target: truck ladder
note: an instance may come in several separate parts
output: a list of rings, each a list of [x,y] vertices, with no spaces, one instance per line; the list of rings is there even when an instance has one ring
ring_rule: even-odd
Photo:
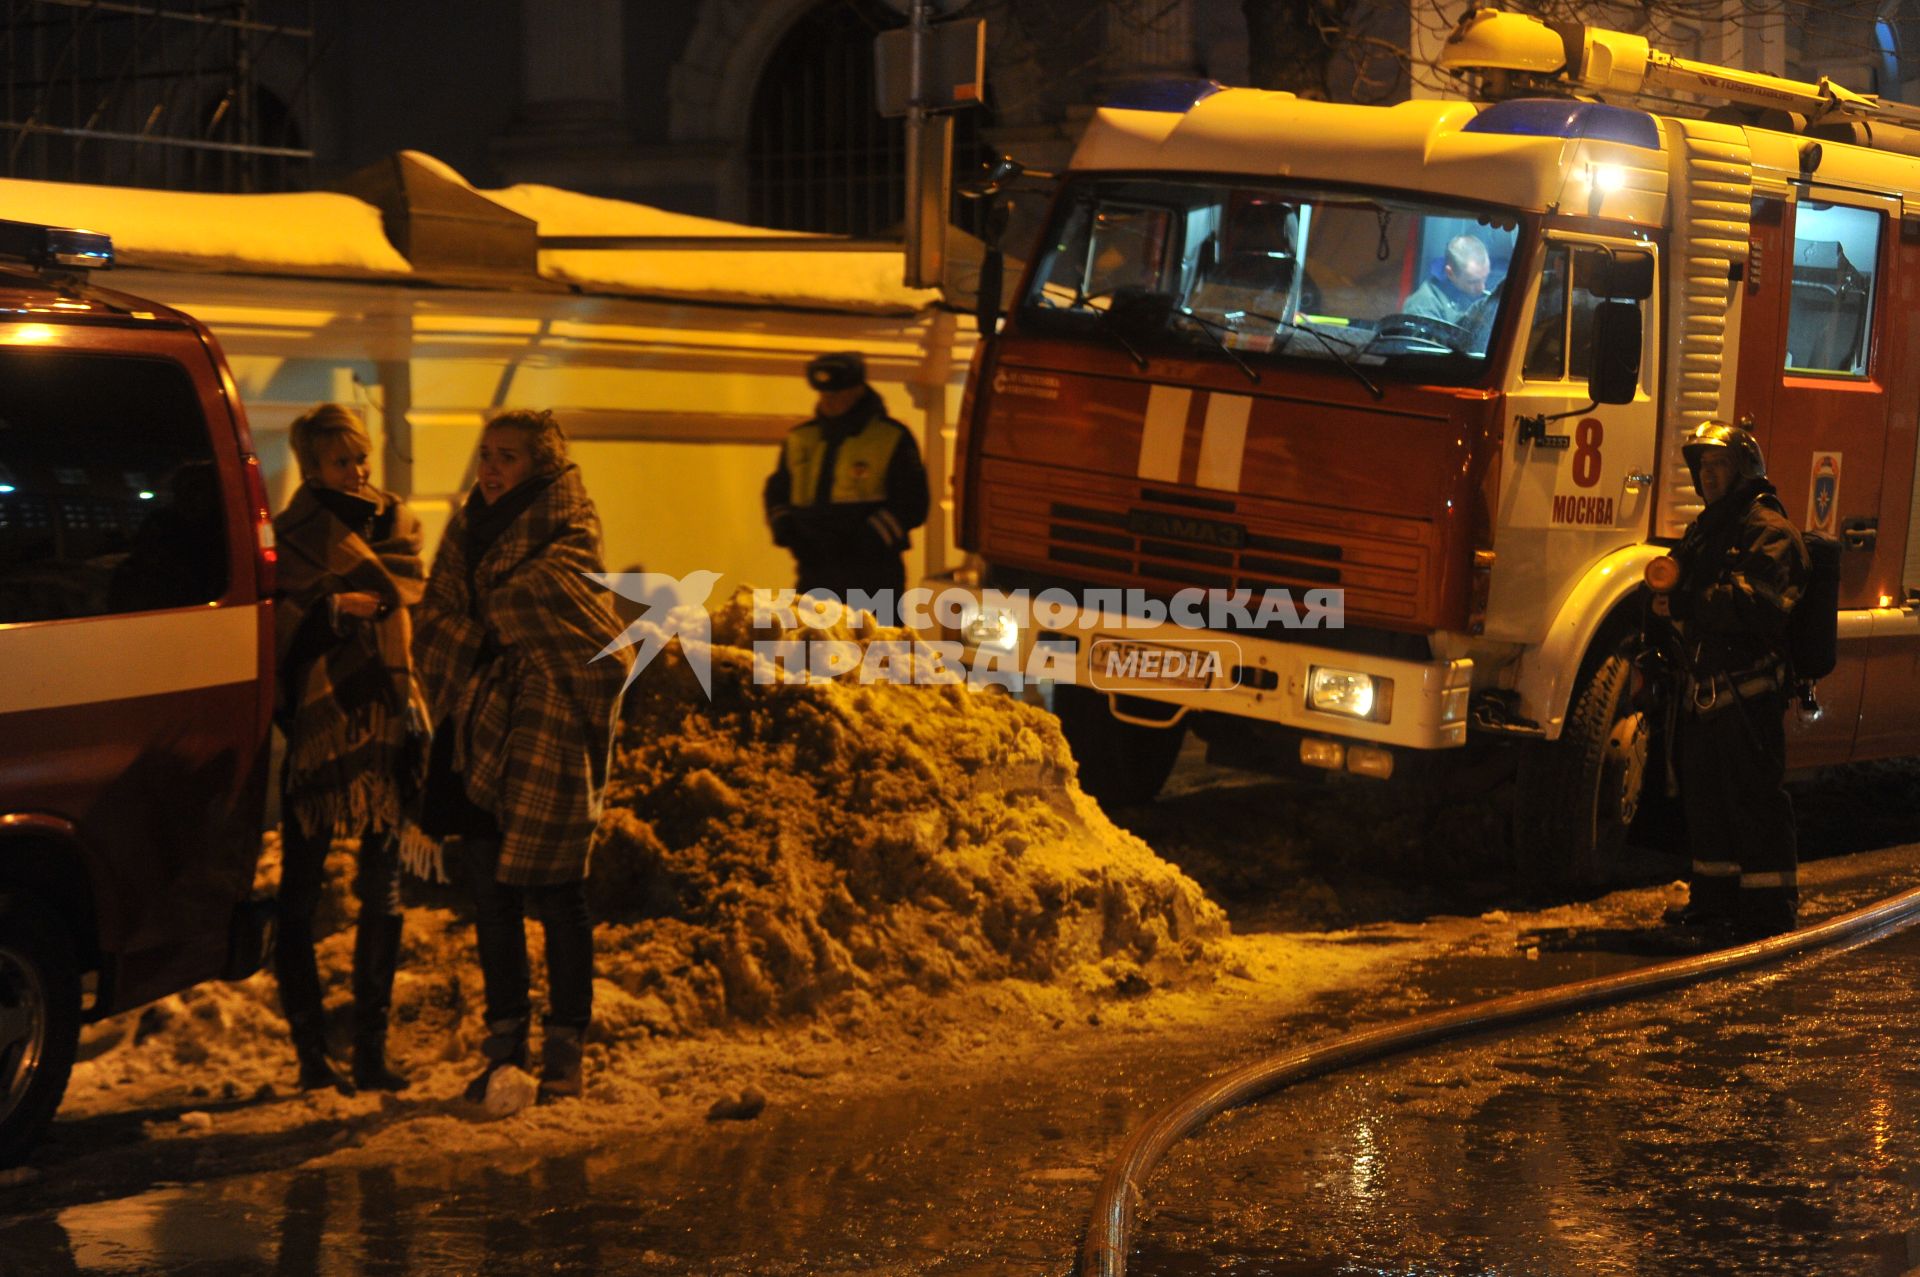
[[[1920,107],[1882,101],[1880,96],[1853,92],[1825,77],[1812,83],[1680,58],[1652,48],[1645,37],[1578,24],[1550,23],[1529,15],[1482,8],[1463,19],[1444,45],[1436,65],[1451,72],[1498,72],[1535,84],[1606,98],[1635,98],[1649,94],[1679,92],[1742,106],[1799,113],[1811,124],[1830,119],[1873,121],[1920,128]]]

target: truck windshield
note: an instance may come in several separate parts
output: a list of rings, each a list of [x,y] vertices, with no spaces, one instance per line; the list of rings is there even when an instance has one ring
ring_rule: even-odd
[[[1201,350],[1251,366],[1276,358],[1343,362],[1369,370],[1449,385],[1480,381],[1514,251],[1518,222],[1513,215],[1402,197],[1187,179],[1082,177],[1064,192],[1020,313],[1021,326],[1034,333],[1110,335],[1143,363],[1157,351],[1189,358]]]

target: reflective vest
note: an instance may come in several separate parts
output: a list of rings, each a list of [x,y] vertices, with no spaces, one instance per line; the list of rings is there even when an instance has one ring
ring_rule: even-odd
[[[890,463],[905,431],[882,414],[876,414],[858,431],[839,441],[828,493],[821,493],[822,468],[832,446],[818,422],[804,423],[790,432],[785,443],[791,505],[802,508],[826,504],[879,502],[887,499],[886,481]]]

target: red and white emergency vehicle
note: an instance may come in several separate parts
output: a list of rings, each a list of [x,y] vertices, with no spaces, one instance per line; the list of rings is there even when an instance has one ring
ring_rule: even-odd
[[[213,336],[189,316],[87,283],[83,271],[112,262],[106,237],[8,221],[0,224],[0,715],[0,1167],[22,1159],[53,1115],[66,1085],[80,1023],[139,1005],[209,978],[247,976],[260,965],[267,914],[250,895],[261,841],[273,686],[272,541],[264,488],[235,386]]]
[[[1630,702],[1628,650],[1639,626],[1642,573],[1700,509],[1679,448],[1691,426],[1713,417],[1751,422],[1788,510],[1844,541],[1838,668],[1820,684],[1823,717],[1789,725],[1794,766],[1920,753],[1920,527],[1913,518],[1920,351],[1920,112],[1842,90],[1669,58],[1634,36],[1481,10],[1453,33],[1442,64],[1478,76],[1490,101],[1411,101],[1388,107],[1338,105],[1202,82],[1160,85],[1093,115],[1003,327],[977,353],[958,447],[957,534],[979,569],[961,584],[1007,590],[1136,588],[1161,599],[1180,589],[1341,591],[1342,628],[1127,626],[1106,609],[1048,621],[1077,644],[1075,684],[1055,699],[1094,792],[1136,798],[1157,790],[1189,725],[1226,761],[1451,778],[1467,759],[1518,751],[1518,851],[1559,877],[1594,878],[1623,840],[1661,743]],[[1028,650],[1037,634],[993,613],[990,596],[966,641]],[[1166,655],[1211,645],[1218,669]],[[1675,109],[1676,93],[1710,100],[1695,114]]]

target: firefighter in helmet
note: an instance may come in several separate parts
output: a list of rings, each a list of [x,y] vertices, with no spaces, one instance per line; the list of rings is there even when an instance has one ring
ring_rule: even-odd
[[[1805,592],[1811,571],[1808,549],[1767,479],[1762,449],[1749,431],[1718,420],[1697,426],[1681,448],[1705,507],[1672,553],[1680,568],[1678,583],[1653,599],[1653,611],[1671,620],[1680,643],[1674,748],[1692,863],[1688,904],[1667,917],[1709,943],[1753,939],[1793,929],[1797,920],[1797,851],[1791,802],[1783,787],[1790,614]]]
[[[818,356],[807,364],[806,379],[819,396],[815,417],[791,429],[763,493],[765,513],[775,544],[793,552],[797,567],[797,589],[803,592],[829,592],[844,601],[851,590],[874,596],[892,590],[894,608],[905,585],[904,556],[912,529],[923,524],[929,510],[929,485],[912,432],[888,415],[880,396],[867,384],[864,357],[856,352],[837,352]]]

